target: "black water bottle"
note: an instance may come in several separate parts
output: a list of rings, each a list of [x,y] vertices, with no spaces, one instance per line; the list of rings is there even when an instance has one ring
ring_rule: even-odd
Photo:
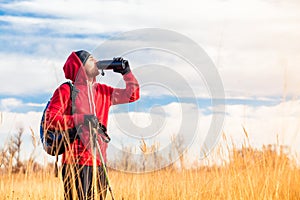
[[[111,60],[99,60],[96,64],[98,69],[101,70],[109,70],[114,69],[121,70],[125,68],[125,63],[123,62],[124,60],[123,61]]]

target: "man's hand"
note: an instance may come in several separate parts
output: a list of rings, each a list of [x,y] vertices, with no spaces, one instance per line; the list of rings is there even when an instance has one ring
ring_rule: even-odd
[[[91,114],[83,115],[85,114],[74,114],[73,116],[79,126],[82,125],[96,129],[98,133],[102,140],[103,141],[107,143],[110,141],[110,137],[108,136],[106,127],[100,123],[99,122],[96,116]]]
[[[113,71],[117,73],[122,73],[120,74],[124,75],[130,72],[131,71],[130,68],[128,60],[124,60],[122,57],[113,58],[115,59],[113,60],[121,62],[126,66],[122,69],[113,69]]]
[[[89,126],[90,123],[91,125],[91,127],[96,129],[99,135],[102,139],[103,141],[107,143],[111,140],[109,136],[108,136],[106,131],[107,131],[106,127],[100,123],[99,122],[96,116],[94,115],[85,115],[84,118],[84,123]]]
[[[99,122],[96,116],[94,115],[84,115],[84,124],[88,126],[89,126],[90,123],[91,125],[91,127],[94,128],[98,129],[99,125]]]

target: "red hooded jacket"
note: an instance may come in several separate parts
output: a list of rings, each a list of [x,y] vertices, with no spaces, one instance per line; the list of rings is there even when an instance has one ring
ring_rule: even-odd
[[[70,87],[66,84],[62,84],[54,93],[50,101],[48,108],[45,113],[45,118],[46,126],[51,129],[55,129],[66,130],[81,126],[80,138],[75,140],[69,147],[63,155],[62,159],[62,163],[68,164],[72,164],[76,163],[80,165],[86,165],[93,166],[92,152],[90,147],[89,128],[82,126],[84,115],[89,114],[95,114],[100,122],[107,127],[109,109],[111,105],[127,103],[135,101],[139,98],[139,85],[134,75],[130,72],[122,76],[126,84],[126,89],[115,88],[102,84],[94,82],[93,83],[89,83],[84,69],[82,63],[74,51],[68,58],[63,68],[66,78],[71,80],[74,85],[74,87],[78,92],[75,98],[73,96],[73,109],[76,108],[71,116],[72,103],[70,97]],[[106,157],[107,143],[102,142],[101,138],[98,138],[104,160],[106,162]],[[97,153],[97,165],[101,165],[101,162]]]

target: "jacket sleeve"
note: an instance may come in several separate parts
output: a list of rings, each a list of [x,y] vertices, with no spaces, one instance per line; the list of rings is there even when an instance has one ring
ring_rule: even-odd
[[[68,84],[63,84],[58,88],[57,88],[53,95],[51,99],[48,107],[45,112],[45,121],[47,129],[63,130],[67,130],[73,128],[74,128],[74,122],[73,118],[71,114],[71,103],[70,92],[71,94],[70,88]]]
[[[139,84],[138,82],[131,71],[127,74],[123,75],[123,80],[125,81],[126,87],[125,89],[115,88],[112,89],[111,98],[111,102],[113,105],[117,104],[121,104],[133,102],[139,99],[140,96],[139,91],[140,93]]]

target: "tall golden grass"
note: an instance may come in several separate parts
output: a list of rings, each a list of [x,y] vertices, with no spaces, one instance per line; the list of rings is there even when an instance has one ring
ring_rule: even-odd
[[[161,170],[149,173],[137,174],[124,173],[119,171],[109,170],[109,175],[112,187],[116,200],[120,199],[129,200],[145,200],[160,199],[173,200],[226,199],[230,200],[239,199],[263,199],[267,200],[272,199],[300,199],[300,171],[293,160],[288,157],[284,152],[284,148],[276,146],[267,146],[259,150],[246,145],[239,149],[234,147],[230,150],[226,148],[229,154],[229,160],[217,165],[202,166],[195,162],[195,168],[191,169],[177,169],[171,166]],[[63,199],[63,192],[62,183],[60,178],[55,178],[51,172],[47,171],[43,172],[24,174],[2,174],[0,180],[0,199],[59,199]],[[111,199],[110,194],[107,193],[107,200]],[[222,151],[218,150],[220,155],[224,148]]]

